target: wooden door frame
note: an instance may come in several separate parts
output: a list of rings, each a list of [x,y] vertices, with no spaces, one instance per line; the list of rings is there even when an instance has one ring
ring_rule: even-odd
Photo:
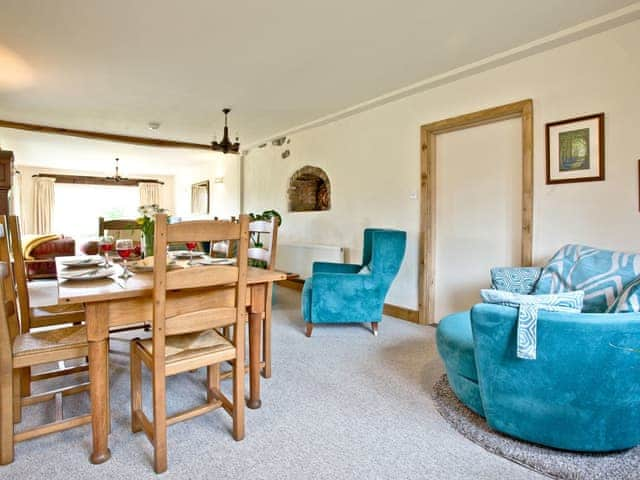
[[[436,225],[436,135],[483,125],[509,119],[520,118],[522,126],[522,214],[521,259],[522,265],[531,265],[532,259],[533,190],[533,103],[531,99],[516,102],[454,117],[427,124],[421,126],[421,190],[419,284],[419,323],[426,324],[434,323],[435,293]]]

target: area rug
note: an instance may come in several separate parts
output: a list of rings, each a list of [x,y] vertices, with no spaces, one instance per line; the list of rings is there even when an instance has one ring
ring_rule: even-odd
[[[616,453],[602,454],[585,454],[551,449],[505,436],[490,429],[484,420],[461,403],[450,388],[445,374],[434,385],[432,396],[437,410],[451,425],[456,430],[465,437],[488,451],[524,466],[552,478],[583,480],[602,480],[606,479],[627,480],[640,480],[640,447]]]

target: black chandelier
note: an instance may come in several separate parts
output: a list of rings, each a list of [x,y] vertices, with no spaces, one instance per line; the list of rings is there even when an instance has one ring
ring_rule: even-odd
[[[225,108],[221,111],[225,114],[225,123],[222,140],[219,142],[215,141],[211,142],[212,150],[216,151],[220,151],[225,154],[229,153],[238,154],[240,146],[238,137],[236,137],[234,144],[230,141],[229,137],[227,121],[227,117],[231,110],[230,108]]]

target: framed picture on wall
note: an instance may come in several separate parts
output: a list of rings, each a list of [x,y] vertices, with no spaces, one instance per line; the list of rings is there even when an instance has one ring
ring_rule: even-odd
[[[546,124],[546,184],[554,184],[605,180],[604,113],[590,115]]]

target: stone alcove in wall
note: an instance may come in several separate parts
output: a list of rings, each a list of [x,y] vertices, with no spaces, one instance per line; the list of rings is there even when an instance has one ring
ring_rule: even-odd
[[[288,201],[289,211],[295,212],[310,211],[325,211],[330,209],[331,203],[331,188],[329,178],[325,172],[320,168],[311,166],[305,166],[294,173],[289,180],[288,197]]]

